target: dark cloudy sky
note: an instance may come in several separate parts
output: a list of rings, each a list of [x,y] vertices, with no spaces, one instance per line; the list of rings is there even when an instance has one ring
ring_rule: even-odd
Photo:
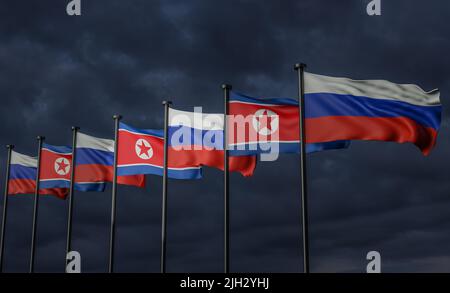
[[[400,83],[415,83],[428,90],[439,87],[444,108],[442,126],[436,147],[429,157],[424,157],[415,146],[380,142],[354,142],[349,149],[308,155],[310,210],[311,266],[312,272],[365,272],[367,251],[378,250],[382,257],[382,270],[386,272],[450,272],[450,123],[448,107],[450,92],[450,3],[446,0],[382,0],[382,17],[366,16],[366,0],[221,1],[82,0],[82,17],[68,17],[65,12],[66,0],[0,0],[0,146],[11,142],[19,152],[36,155],[36,135],[45,135],[49,144],[68,145],[71,141],[71,125],[78,125],[86,133],[107,138],[114,136],[112,114],[121,113],[127,123],[140,128],[162,128],[163,99],[170,96],[176,108],[187,110],[199,105],[209,112],[223,111],[221,84],[228,81],[239,91],[251,95],[296,97],[296,77],[292,64],[305,61],[310,72],[361,79],[386,79]],[[302,269],[298,156],[282,155],[277,162],[260,162],[253,178],[231,175],[231,270],[237,272],[298,272]],[[168,250],[168,272],[221,272],[223,267],[223,212],[222,171],[205,168],[203,181],[169,181]],[[146,189],[118,186],[116,270],[120,272],[159,272],[161,200],[161,177],[148,176]],[[73,248],[81,253],[83,272],[105,272],[107,268],[111,195],[109,190],[103,193],[75,193]],[[41,272],[64,272],[67,202],[52,198],[42,198],[39,217],[36,271]],[[18,196],[10,199],[7,229],[5,271],[26,272],[28,268],[33,203],[31,196]],[[0,186],[3,191],[6,153],[4,149],[0,154]]]

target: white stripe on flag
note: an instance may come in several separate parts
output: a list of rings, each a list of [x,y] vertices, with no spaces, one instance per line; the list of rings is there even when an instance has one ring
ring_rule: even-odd
[[[305,72],[304,78],[305,84],[305,94],[320,93],[332,93],[337,94],[358,96],[378,99],[397,100],[412,104],[424,106],[433,106],[440,105],[440,101],[439,98],[440,94],[438,89],[426,92],[418,86],[413,84],[397,84],[384,80],[354,80],[346,78],[341,78],[319,75]]]
[[[87,148],[110,152],[114,153],[114,141],[109,139],[104,139],[91,136],[78,132],[77,137],[77,148]]]
[[[36,157],[32,157],[18,153],[14,151],[12,151],[11,156],[11,164],[15,164],[20,165],[27,167],[37,167],[37,159]]]
[[[170,108],[169,111],[169,126],[182,126],[204,130],[223,130],[223,126],[224,114],[207,114],[194,112],[182,111]]]

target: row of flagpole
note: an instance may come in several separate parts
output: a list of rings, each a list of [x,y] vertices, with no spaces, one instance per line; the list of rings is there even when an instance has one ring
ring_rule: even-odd
[[[303,273],[309,273],[309,249],[307,195],[306,155],[305,142],[305,114],[303,110],[305,105],[304,92],[304,74],[305,64],[296,64],[295,69],[298,74],[298,95],[300,119],[300,172],[301,178],[300,182],[302,235],[303,261]],[[229,108],[229,99],[232,86],[225,83],[222,87],[224,94],[224,216],[224,273],[230,273],[230,220],[229,207],[230,203],[229,180],[229,161],[228,138],[227,132]],[[161,258],[160,269],[161,273],[166,273],[167,237],[167,200],[168,194],[167,190],[168,184],[168,126],[170,101],[164,101],[164,148],[163,171],[161,238]],[[114,272],[115,234],[116,226],[115,218],[116,214],[117,178],[117,156],[119,124],[122,116],[114,115],[115,130],[114,135],[114,151],[113,174],[111,206],[111,216],[108,273]],[[74,194],[76,151],[78,127],[72,127],[72,162],[70,179],[67,227],[66,252],[66,257],[72,249],[72,219],[74,199]],[[34,199],[31,251],[29,267],[29,272],[34,273],[36,244],[36,232],[38,216],[40,165],[42,148],[44,137],[38,136],[38,148],[36,185]],[[5,231],[6,224],[11,156],[13,145],[7,145],[8,152],[7,156],[6,183],[4,192],[3,213],[1,226],[0,253],[0,272],[3,272]]]
[[[36,242],[36,234],[38,215],[38,211],[40,183],[40,167],[42,147],[45,137],[41,136],[37,137],[38,142],[38,146],[37,169],[37,176],[35,192],[34,199],[33,217],[32,230],[31,247],[29,271],[31,273],[35,272],[34,271],[35,262]]]
[[[69,193],[69,201],[68,214],[67,229],[66,252],[66,258],[68,257],[67,256],[71,250],[72,232],[72,218],[73,210],[74,194],[75,172],[75,168],[71,168],[70,182]],[[79,128],[80,127],[72,127],[72,165],[73,167],[76,160],[76,150],[75,152],[77,141],[77,135]],[[67,261],[65,264],[67,265]]]
[[[118,139],[119,123],[122,117],[122,116],[118,115],[114,115],[113,118],[115,122],[114,142],[114,151],[113,172],[112,193],[111,216],[111,225],[110,238],[109,261],[108,272],[111,273],[113,272],[114,264],[115,236],[115,227],[116,205],[117,183],[117,163],[118,143]]]
[[[229,93],[232,88],[231,85],[224,84],[222,87],[224,91],[224,133],[223,137],[224,141],[224,273],[229,273],[230,261],[229,253],[230,247],[230,232],[229,209],[229,163],[228,140],[227,131],[228,125],[227,120],[229,112]]]
[[[167,196],[168,174],[168,128],[169,110],[171,103],[170,101],[163,101],[164,109],[164,143],[163,166],[163,178],[162,201],[162,224],[161,247],[161,273],[166,273],[166,258],[167,226]]]
[[[8,185],[10,172],[10,168],[11,156],[14,145],[7,145],[7,154],[6,181],[4,193],[3,210],[3,212],[1,228],[0,251],[0,272],[3,272],[4,246],[5,233],[6,221],[7,214],[8,198]]]
[[[306,64],[301,63],[295,65],[295,69],[298,74],[298,89],[299,113],[300,117],[299,121],[300,139],[300,172],[301,178],[300,182],[301,194],[302,223],[303,255],[303,267],[304,273],[309,273],[309,242],[308,223],[307,184],[306,161],[306,143],[305,106],[305,102],[304,71],[306,67]]]

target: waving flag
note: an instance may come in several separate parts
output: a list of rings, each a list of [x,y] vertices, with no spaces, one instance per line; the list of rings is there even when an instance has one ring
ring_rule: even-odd
[[[118,175],[150,174],[163,176],[164,135],[162,130],[147,130],[137,129],[120,122],[119,133],[118,158]],[[192,166],[183,162],[183,156],[178,156],[178,152],[171,152],[168,157],[168,174],[169,178],[180,179],[200,179],[202,176],[201,167],[197,166]]]
[[[181,111],[169,108],[169,137],[170,157],[177,156],[185,164],[197,166],[206,166],[218,168],[224,171],[224,147],[223,136],[224,114],[205,114],[192,112]],[[243,156],[241,157],[229,157],[229,171],[234,171],[239,172],[244,176],[252,176],[256,165],[256,156]]]
[[[93,137],[79,132],[77,135],[77,145],[75,183],[82,184],[88,182],[112,182],[113,176],[114,150],[114,141],[112,140]],[[117,176],[117,184],[131,185],[141,187],[145,187],[145,175],[131,175],[129,176]],[[77,176],[79,173],[82,177]]]
[[[306,125],[307,143],[342,140],[371,140],[392,141],[400,143],[410,142],[414,144],[427,156],[436,142],[437,135],[440,125],[442,107],[439,100],[439,91],[435,90],[428,92],[423,91],[419,86],[410,84],[396,84],[383,80],[353,80],[345,78],[336,78],[308,73],[304,74],[305,89]]]
[[[34,194],[36,188],[37,166],[37,158],[28,156],[12,151],[11,153],[10,174],[8,192],[9,195],[27,194]],[[65,198],[68,192],[68,188],[51,188],[43,187],[39,190],[39,194],[46,195],[54,195],[60,198]]]
[[[41,153],[41,157],[40,186],[43,188],[70,188],[70,181],[72,161],[72,151],[70,147],[62,146],[55,146],[44,144]],[[99,182],[89,182],[88,178],[83,178],[85,175],[81,172],[76,172],[76,181],[79,182],[74,184],[75,190],[84,191],[104,191],[106,183]]]
[[[281,153],[299,153],[300,149],[299,142],[299,110],[298,101],[288,98],[279,98],[263,99],[250,97],[239,93],[231,92],[229,103],[229,145],[231,149],[230,155],[239,155],[258,154],[270,151],[275,151]],[[306,144],[306,151],[309,153],[325,150],[347,148],[350,141],[333,141],[324,143]]]

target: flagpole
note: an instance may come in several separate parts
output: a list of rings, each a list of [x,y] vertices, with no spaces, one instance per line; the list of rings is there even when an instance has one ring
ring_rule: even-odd
[[[14,145],[7,145],[7,155],[6,176],[5,189],[4,194],[3,211],[1,229],[0,250],[0,273],[3,272],[3,261],[4,251],[5,231],[7,215],[7,209],[8,199],[10,170],[11,156],[12,150],[14,147]]]
[[[298,74],[298,98],[299,104],[300,122],[299,126],[300,130],[300,156],[301,190],[302,218],[303,246],[303,269],[304,273],[310,273],[309,262],[309,244],[308,221],[308,213],[307,190],[306,155],[306,137],[305,114],[305,105],[304,72],[307,64],[300,63],[295,65],[295,69]]]
[[[164,142],[163,175],[162,203],[162,223],[161,246],[161,273],[166,273],[166,259],[167,225],[167,201],[168,169],[168,130],[169,110],[172,103],[171,101],[163,101],[162,103],[164,106]]]
[[[40,167],[41,157],[42,145],[45,138],[46,137],[40,136],[37,137],[38,143],[38,149],[37,164],[36,181],[35,185],[36,185],[34,198],[33,221],[32,227],[31,250],[29,272],[32,273],[34,272],[36,243],[36,232],[38,216],[39,193],[40,179]]]
[[[67,228],[67,232],[66,251],[65,272],[67,265],[67,256],[71,250],[72,232],[72,223],[73,205],[75,173],[76,152],[77,134],[80,127],[73,126],[72,129],[72,161],[71,168],[69,196],[68,217]]]
[[[115,224],[116,204],[117,182],[117,159],[118,141],[118,137],[119,123],[122,117],[121,115],[114,115],[113,118],[115,122],[114,156],[113,169],[112,197],[111,216],[111,221],[110,242],[109,265],[108,272],[113,273],[114,262],[115,234]]]
[[[229,203],[229,163],[228,140],[227,130],[229,107],[228,103],[229,99],[229,94],[232,86],[227,84],[223,84],[222,88],[224,91],[224,123],[223,127],[224,131],[223,137],[224,143],[224,272],[229,274],[230,268],[230,257],[229,253],[230,249],[230,238]]]

